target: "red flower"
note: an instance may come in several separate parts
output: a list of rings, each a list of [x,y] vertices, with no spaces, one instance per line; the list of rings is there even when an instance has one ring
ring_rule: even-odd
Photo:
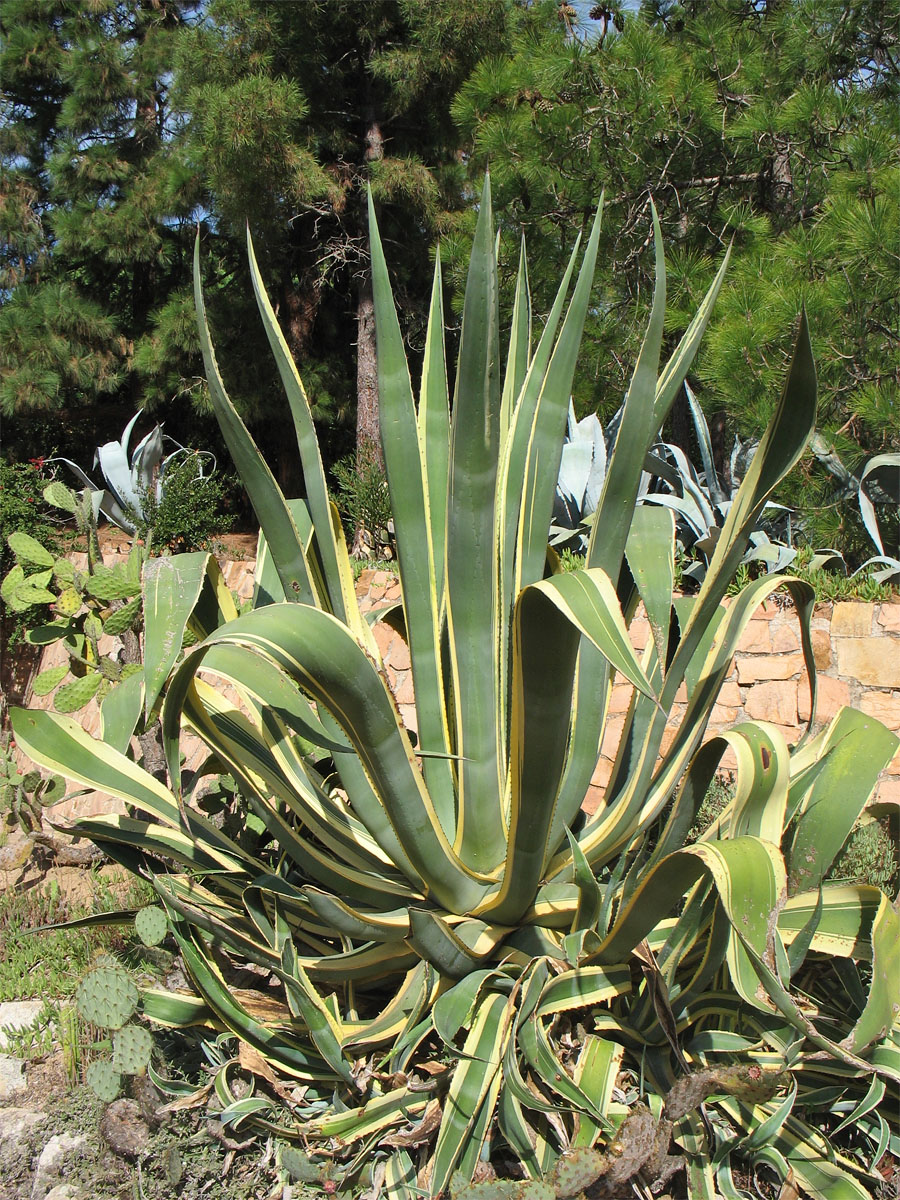
[[[46,459],[42,456],[37,457],[29,459],[29,463],[39,470],[43,468]]]

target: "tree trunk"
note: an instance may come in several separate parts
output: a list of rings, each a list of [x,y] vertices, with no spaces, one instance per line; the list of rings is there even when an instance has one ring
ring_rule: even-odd
[[[360,280],[357,292],[357,458],[359,462],[371,454],[383,465],[383,457],[380,443],[374,308],[371,269]],[[367,110],[364,160],[367,165],[384,157],[384,138],[373,108]],[[367,229],[366,199],[364,193],[361,197],[361,229]]]

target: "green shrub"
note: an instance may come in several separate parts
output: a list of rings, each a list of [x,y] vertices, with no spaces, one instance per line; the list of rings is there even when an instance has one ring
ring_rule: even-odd
[[[7,542],[9,535],[18,532],[27,533],[47,547],[52,547],[59,537],[60,527],[58,519],[44,499],[43,491],[50,479],[43,471],[43,459],[37,459],[30,462],[13,464],[0,462],[0,575],[5,574],[13,560]]]
[[[370,445],[366,442],[363,454],[348,456],[336,463],[331,471],[336,482],[336,500],[348,538],[354,546],[356,556],[374,559],[392,558],[390,528],[392,517],[389,491],[384,469]]]
[[[148,489],[142,495],[142,511],[131,510],[130,515],[134,522],[137,535],[150,544],[154,553],[168,553],[188,552],[213,548],[217,539],[231,528],[233,517],[228,511],[230,480],[217,472],[207,475],[198,474],[195,456],[190,452],[167,468],[163,492],[158,499],[154,489]]]

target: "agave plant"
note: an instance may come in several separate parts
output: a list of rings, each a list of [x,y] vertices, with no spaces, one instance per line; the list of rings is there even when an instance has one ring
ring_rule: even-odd
[[[857,497],[864,526],[878,553],[865,561],[853,574],[858,574],[880,565],[880,570],[870,572],[877,583],[884,583],[900,575],[900,559],[886,552],[875,505],[893,508],[894,522],[900,515],[900,454],[894,453],[879,454],[868,460],[857,475],[847,469],[834,447],[817,431],[811,438],[810,448],[815,456],[840,482],[842,498]]]
[[[878,1158],[898,1141],[878,1107],[900,1082],[900,1049],[893,1039],[898,912],[877,888],[826,885],[825,876],[898,740],[875,721],[848,710],[791,754],[777,729],[750,722],[704,745],[704,731],[742,629],[759,603],[783,585],[796,602],[814,705],[810,587],[796,580],[760,578],[724,607],[722,600],[766,499],[799,457],[814,423],[815,375],[804,321],[781,401],[729,512],[698,595],[674,597],[674,516],[636,503],[643,462],[701,338],[722,273],[672,357],[660,372],[666,281],[658,223],[654,221],[657,273],[652,311],[600,497],[583,571],[555,574],[547,542],[570,389],[598,251],[599,211],[568,306],[577,246],[538,344],[533,347],[523,255],[504,374],[499,347],[496,252],[486,185],[473,246],[452,407],[448,395],[438,259],[419,397],[415,403],[376,222],[371,221],[382,439],[394,518],[402,603],[385,616],[409,642],[417,729],[404,728],[373,633],[358,607],[340,522],[329,498],[309,407],[249,247],[255,295],[292,411],[308,495],[286,501],[228,398],[216,364],[196,268],[198,320],[211,392],[223,433],[264,529],[253,609],[239,616],[213,564],[178,575],[177,559],[152,566],[145,604],[145,705],[161,694],[170,787],[55,713],[17,711],[15,737],[35,760],[138,806],[145,817],[98,816],[78,826],[122,863],[152,878],[198,996],[144,992],[144,1012],[162,1021],[223,1029],[211,1052],[225,1122],[255,1121],[306,1148],[293,1167],[352,1196],[365,1186],[391,1197],[438,1196],[494,1171],[545,1197],[659,1184],[683,1169],[691,1196],[736,1195],[732,1168],[767,1170],[811,1196],[867,1197]],[[268,841],[229,836],[202,813],[203,773],[183,778],[178,746],[187,727],[210,747],[207,779],[227,770]],[[633,687],[613,774],[594,813],[583,811],[607,725],[611,683],[621,677]],[[697,843],[683,844],[726,746],[738,757],[734,801]],[[638,657],[627,632],[640,601],[654,634]],[[674,697],[686,685],[688,708],[673,735],[664,736]],[[205,636],[177,662],[178,631],[190,621]],[[853,1140],[835,1149],[826,1133],[853,1126]]]
[[[660,433],[648,453],[636,499],[638,503],[663,505],[675,513],[678,556],[683,561],[682,577],[701,583],[732,502],[759,443],[736,438],[730,458],[731,487],[726,487],[716,471],[709,428],[702,410],[686,380],[683,385],[699,446],[702,466],[699,471],[681,447],[664,441]],[[570,403],[550,532],[550,545],[585,553],[600,496],[609,458],[616,439],[625,407],[619,408],[604,430],[595,413],[578,421]],[[769,574],[786,570],[798,554],[791,544],[790,509],[767,500],[756,529],[752,530],[741,564],[762,563]]]
[[[95,454],[94,467],[99,465],[105,482],[105,488],[99,488],[79,465],[64,457],[51,460],[65,462],[74,472],[85,486],[99,495],[98,507],[109,521],[129,533],[137,532],[137,521],[146,517],[147,497],[153,496],[158,504],[165,493],[167,471],[184,455],[190,455],[198,479],[202,479],[208,469],[215,469],[215,456],[209,451],[191,451],[163,433],[161,425],[156,424],[128,454],[131,435],[140,416],[139,411],[128,422],[119,441],[111,440],[98,447]],[[166,455],[164,451],[165,440],[176,448]]]

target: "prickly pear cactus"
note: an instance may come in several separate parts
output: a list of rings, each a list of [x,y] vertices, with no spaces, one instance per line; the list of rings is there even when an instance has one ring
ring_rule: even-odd
[[[93,970],[83,979],[76,992],[76,1000],[79,1011],[85,1020],[102,1028],[121,1029],[136,1010],[139,998],[137,987],[125,971],[117,967],[101,966]]]
[[[280,1147],[280,1159],[282,1167],[293,1181],[311,1183],[320,1182],[322,1178],[322,1170],[321,1166],[311,1161],[307,1155],[295,1147],[284,1145]]]
[[[112,1062],[105,1060],[97,1060],[89,1064],[86,1077],[88,1085],[101,1100],[107,1103],[114,1101],[120,1092],[122,1084],[121,1074],[116,1070]]]
[[[463,1176],[459,1176],[458,1185],[451,1180],[451,1200],[554,1200],[555,1195],[553,1187],[548,1183],[535,1180],[488,1180],[477,1182],[466,1181]]]
[[[39,770],[20,771],[16,763],[14,753],[0,747],[0,813],[7,814],[7,820],[18,825],[27,835],[40,831],[42,824],[42,809],[59,801],[65,795],[65,781],[58,775],[44,776]]]
[[[164,911],[159,906],[149,906],[137,911],[135,918],[135,930],[143,943],[149,947],[156,946],[163,941],[167,933],[168,925]]]
[[[596,1181],[606,1170],[606,1157],[596,1149],[583,1147],[574,1150],[557,1161],[552,1177],[552,1191],[557,1200],[563,1200],[577,1195]]]
[[[99,549],[94,501],[88,488],[78,496],[58,481],[45,488],[44,495],[48,502],[73,516],[87,545],[88,571],[77,570],[68,559],[58,558],[28,534],[14,533],[7,539],[17,561],[0,585],[0,599],[15,612],[24,613],[33,608],[47,606],[46,622],[28,630],[26,639],[44,645],[63,640],[69,662],[44,672],[36,680],[35,693],[52,696],[56,712],[73,713],[95,698],[102,699],[127,673],[111,654],[101,652],[100,639],[105,635],[120,637],[139,628],[142,620],[141,574],[144,550],[136,544],[127,560],[112,566],[103,564]]]
[[[115,1032],[113,1039],[113,1050],[112,1065],[114,1069],[122,1073],[136,1075],[144,1073],[149,1064],[152,1052],[152,1036],[147,1029],[139,1025],[127,1025]]]

